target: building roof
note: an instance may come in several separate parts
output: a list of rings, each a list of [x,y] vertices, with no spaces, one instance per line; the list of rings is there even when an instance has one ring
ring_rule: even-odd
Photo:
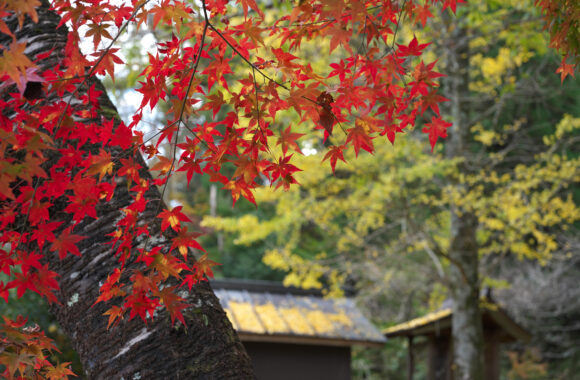
[[[445,334],[450,332],[452,320],[452,305],[445,308],[391,327],[385,328],[382,332],[388,337],[403,336],[436,335]],[[499,328],[503,333],[502,341],[508,342],[518,340],[525,341],[529,341],[531,336],[527,331],[510,318],[504,310],[497,304],[491,301],[482,300],[480,303],[484,328]]]
[[[287,287],[274,283],[259,281],[231,280],[214,280],[210,283],[242,341],[256,341],[340,346],[363,345],[382,345],[386,340],[382,333],[364,317],[351,298],[325,299],[319,291],[310,291]]]

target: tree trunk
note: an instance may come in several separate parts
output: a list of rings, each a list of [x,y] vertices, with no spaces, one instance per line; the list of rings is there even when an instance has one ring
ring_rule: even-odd
[[[456,205],[451,205],[451,216],[450,241],[448,256],[452,263],[450,274],[451,293],[454,301],[452,321],[454,364],[453,379],[458,380],[483,380],[483,333],[481,315],[479,307],[479,267],[478,248],[476,238],[477,218],[472,212]],[[449,131],[450,136],[445,144],[447,158],[457,158],[469,160],[470,154],[469,149],[470,135],[468,122],[469,110],[469,67],[468,30],[458,25],[459,21],[453,18],[446,18],[445,28],[446,32],[444,47],[447,66],[446,71],[447,76],[444,81],[445,96],[450,99],[449,106],[453,124]],[[459,164],[459,171],[467,171],[465,161]],[[452,182],[453,186],[461,187],[466,185]]]
[[[61,261],[55,253],[44,249],[45,257],[51,268],[59,274],[59,303],[50,306],[63,329],[70,337],[73,345],[79,354],[87,376],[92,379],[214,379],[218,378],[237,379],[254,378],[251,362],[212,290],[207,282],[193,287],[186,297],[191,306],[183,312],[187,328],[177,322],[173,328],[167,311],[161,312],[146,324],[138,317],[131,320],[124,319],[117,325],[107,329],[107,317],[102,315],[109,307],[102,303],[92,306],[99,293],[99,286],[118,264],[108,235],[116,230],[116,223],[123,215],[122,209],[132,202],[125,177],[117,176],[117,189],[111,201],[99,204],[97,210],[98,219],[85,218],[75,229],[73,233],[87,237],[78,244],[82,257],[70,255]],[[43,70],[59,63],[66,41],[66,28],[55,29],[60,19],[56,14],[48,10],[46,4],[38,10],[39,21],[36,25],[27,18],[22,29],[17,31],[17,39],[27,42],[27,54],[32,58],[41,53],[55,49],[49,58],[37,63]],[[152,237],[148,244],[164,247],[164,252],[168,252],[171,244],[170,239],[160,234],[160,219],[155,215],[161,197],[157,188],[153,187],[145,194],[149,200],[146,210],[140,216],[139,225],[148,225]],[[65,227],[71,218],[64,210],[67,202],[61,201],[50,209],[51,221],[64,221]],[[108,118],[117,113],[100,84],[96,83],[104,93],[99,100],[100,109]],[[144,160],[140,155],[134,159],[143,167],[141,178],[150,179]],[[15,17],[7,17],[5,20],[13,31],[18,29]],[[0,44],[10,45],[10,38],[0,33]],[[127,264],[128,271],[137,264],[129,260]],[[51,103],[59,99],[53,97],[44,100]],[[144,242],[134,241],[133,249]]]

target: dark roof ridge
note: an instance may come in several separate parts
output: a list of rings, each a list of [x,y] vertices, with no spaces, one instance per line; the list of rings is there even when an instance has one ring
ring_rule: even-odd
[[[263,292],[265,291],[276,294],[285,294],[302,295],[324,297],[324,293],[322,289],[306,289],[293,286],[284,286],[281,282],[264,280],[243,279],[223,278],[211,279],[209,281],[212,286],[217,289],[240,290],[245,290],[251,292]],[[351,298],[356,295],[356,291],[351,286],[344,286],[342,290],[343,290],[345,298]]]
[[[211,279],[210,282],[212,288],[217,289],[238,290],[242,291],[243,290],[250,292],[259,292],[261,293],[266,292],[276,294],[286,294],[310,296],[323,297],[323,292],[319,289],[305,289],[292,286],[288,287],[279,282],[260,280],[236,279]]]

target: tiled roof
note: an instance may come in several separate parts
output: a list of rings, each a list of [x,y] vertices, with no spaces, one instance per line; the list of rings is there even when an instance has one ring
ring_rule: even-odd
[[[325,299],[319,294],[292,288],[285,288],[273,283],[263,282],[229,281],[212,281],[212,286],[233,325],[242,340],[304,343],[326,345],[340,345],[347,346],[355,344],[371,345],[384,343],[385,339],[382,333],[365,318],[351,298]]]
[[[445,327],[449,327],[450,324],[445,323],[447,318],[451,316],[453,310],[449,309],[445,309],[430,313],[422,317],[419,317],[390,327],[383,329],[383,333],[388,336],[408,335],[420,335],[421,331],[415,331],[421,328],[438,322]]]
[[[449,307],[430,313],[422,317],[416,318],[400,324],[383,329],[383,333],[388,337],[403,336],[413,336],[433,334],[439,334],[440,331],[451,328],[452,307]],[[505,334],[505,341],[511,341],[517,340],[528,341],[530,338],[530,334],[508,316],[506,312],[496,303],[483,299],[480,302],[484,323],[492,323],[503,330]]]

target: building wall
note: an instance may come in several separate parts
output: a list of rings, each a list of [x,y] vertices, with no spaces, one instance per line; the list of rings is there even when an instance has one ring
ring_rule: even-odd
[[[351,367],[350,362],[351,356],[350,347],[336,347],[308,345],[254,342],[243,342],[253,362],[256,375],[258,380],[319,380],[323,379],[342,380],[350,380]]]
[[[451,351],[452,353],[452,346],[449,334],[438,336],[430,336],[428,346],[428,380],[452,380],[452,374],[450,370],[452,362]]]

